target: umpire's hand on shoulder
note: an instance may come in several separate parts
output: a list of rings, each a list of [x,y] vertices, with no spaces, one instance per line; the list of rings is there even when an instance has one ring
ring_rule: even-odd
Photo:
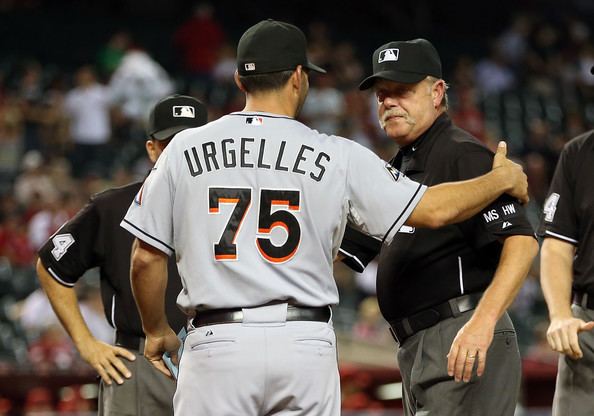
[[[509,180],[510,188],[507,193],[516,198],[523,204],[525,204],[529,201],[527,177],[523,170],[522,166],[514,162],[507,158],[507,146],[504,141],[500,141],[495,154],[492,167],[493,170],[498,169],[504,169],[505,177]]]
[[[97,371],[105,384],[111,385],[114,380],[118,384],[123,384],[124,378],[130,378],[132,374],[128,369],[120,357],[122,357],[133,362],[136,358],[134,354],[126,349],[108,344],[91,337],[77,344],[77,348],[83,359]]]
[[[583,357],[583,353],[579,345],[578,338],[578,333],[584,331],[589,331],[594,329],[594,321],[586,322],[581,319],[571,316],[560,318],[552,318],[547,333],[547,340],[551,348],[555,351],[565,354],[574,359],[578,359]]]

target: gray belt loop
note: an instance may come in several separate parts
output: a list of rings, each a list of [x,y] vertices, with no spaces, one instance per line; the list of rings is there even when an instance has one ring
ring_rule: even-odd
[[[588,299],[589,295],[588,293],[584,293],[581,300],[581,306],[586,309],[588,308]]]

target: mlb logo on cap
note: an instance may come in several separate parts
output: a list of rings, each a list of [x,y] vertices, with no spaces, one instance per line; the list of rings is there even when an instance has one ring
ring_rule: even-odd
[[[378,63],[381,63],[387,61],[397,61],[399,57],[399,49],[393,48],[389,48],[391,49],[386,49],[382,50],[379,54]]]
[[[195,118],[195,111],[194,107],[190,106],[173,106],[173,115],[174,117]]]
[[[248,71],[255,71],[256,67],[255,63],[246,63],[245,66],[245,70]]]

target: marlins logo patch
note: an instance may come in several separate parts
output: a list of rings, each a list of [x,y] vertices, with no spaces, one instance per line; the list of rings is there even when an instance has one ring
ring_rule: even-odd
[[[552,222],[557,208],[557,206],[560,196],[558,193],[552,193],[547,199],[545,202],[543,211],[545,215],[544,219],[548,222]]]
[[[139,206],[143,205],[142,204],[143,193],[144,187],[144,182],[134,199],[134,203]]]
[[[195,118],[195,111],[194,107],[190,106],[173,106],[173,117],[180,118]]]
[[[401,172],[389,164],[386,164],[385,167],[388,172],[393,178],[396,181],[398,181],[401,175]]]
[[[379,52],[378,63],[380,63],[388,61],[398,61],[399,55],[399,49],[395,48],[388,48],[390,49],[385,49]]]

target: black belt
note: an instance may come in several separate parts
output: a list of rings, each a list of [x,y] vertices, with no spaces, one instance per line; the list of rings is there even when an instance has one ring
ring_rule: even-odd
[[[589,295],[588,293],[580,292],[573,292],[573,303],[577,305],[581,306],[587,309],[593,309],[594,311],[594,296]]]
[[[462,313],[473,309],[478,305],[483,293],[481,292],[461,296],[454,298],[442,303],[416,313],[406,318],[394,320],[389,322],[392,335],[400,346],[409,337],[419,331],[430,327],[445,319],[458,316]]]
[[[241,323],[243,320],[243,315],[242,308],[237,308],[233,309],[223,309],[209,310],[197,312],[197,316],[193,319],[192,323],[195,328],[209,325],[235,323]],[[319,307],[309,307],[288,305],[287,312],[286,321],[312,321],[329,322],[331,315],[331,311],[329,306]]]
[[[116,339],[115,344],[124,348],[141,352],[140,349],[141,341],[144,340],[144,337],[123,333],[119,331],[116,331]]]

